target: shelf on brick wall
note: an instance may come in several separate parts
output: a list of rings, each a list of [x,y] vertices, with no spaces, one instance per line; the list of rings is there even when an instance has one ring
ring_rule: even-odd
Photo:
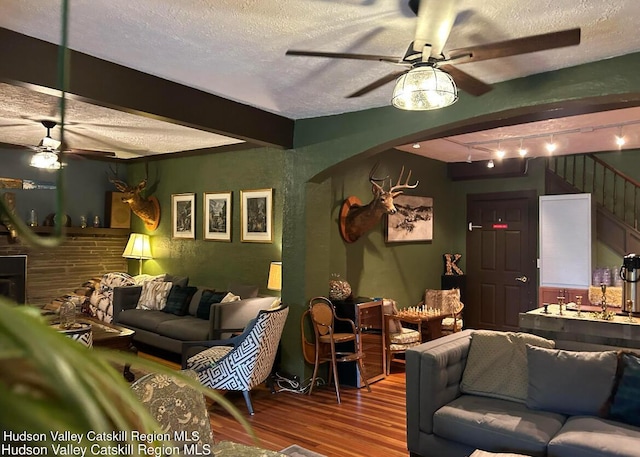
[[[117,228],[97,228],[89,227],[85,228],[77,227],[65,227],[65,234],[75,236],[120,236],[125,237],[129,235],[131,229]],[[31,229],[34,233],[43,235],[52,234],[54,233],[54,227],[46,226],[31,227]],[[0,225],[0,235],[9,234],[6,226]]]

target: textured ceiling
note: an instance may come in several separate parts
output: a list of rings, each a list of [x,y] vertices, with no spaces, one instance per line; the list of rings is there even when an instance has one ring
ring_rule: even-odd
[[[154,0],[71,0],[69,48],[293,119],[307,118],[360,110],[388,105],[392,86],[388,84],[362,97],[347,100],[346,95],[397,69],[390,63],[284,56],[287,49],[366,53],[402,56],[413,37],[416,19],[404,0],[184,0],[177,2]],[[571,28],[582,27],[582,42],[579,46],[484,62],[460,65],[460,69],[488,83],[492,83],[625,54],[640,50],[640,36],[637,32],[640,4],[637,0],[596,1],[592,0],[459,0],[457,19],[446,45],[445,50]],[[88,116],[83,132],[94,132],[125,144],[133,156],[140,151],[161,152],[159,144],[183,144],[184,137],[173,143],[172,135],[193,137],[187,149],[216,146],[227,141],[211,133],[197,134],[181,127],[167,133],[161,142],[153,139],[161,125],[147,125],[148,121],[119,119],[134,115],[118,113],[89,113],[92,109],[79,102],[72,107],[78,117]],[[1,0],[0,5],[0,27],[55,43],[59,41],[61,1],[57,0]],[[8,108],[13,98],[10,93],[9,99],[1,98],[2,112],[12,111],[13,118],[4,120],[0,125],[15,124],[16,107]],[[37,117],[42,107],[36,104],[32,108],[20,107],[19,116]],[[131,127],[99,129],[91,124],[113,124]],[[8,142],[4,135],[9,127],[0,129],[0,142]],[[84,143],[76,146],[92,150],[97,145]],[[134,128],[144,128],[154,133],[135,133]],[[422,0],[437,8],[438,0]],[[23,135],[19,144],[29,143]]]

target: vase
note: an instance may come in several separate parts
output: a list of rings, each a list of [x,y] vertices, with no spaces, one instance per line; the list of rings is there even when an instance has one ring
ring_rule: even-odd
[[[346,280],[342,279],[339,274],[333,274],[329,282],[329,296],[330,300],[335,301],[343,301],[347,299],[351,296],[352,290],[350,284]]]

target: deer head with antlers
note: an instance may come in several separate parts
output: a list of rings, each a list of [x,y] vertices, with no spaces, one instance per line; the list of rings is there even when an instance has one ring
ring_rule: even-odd
[[[143,220],[145,227],[149,230],[155,230],[158,226],[160,218],[160,206],[156,196],[142,197],[141,194],[142,190],[146,187],[147,179],[143,179],[140,183],[135,186],[130,186],[124,182],[110,177],[109,181],[114,184],[117,189],[124,194],[122,198],[123,202],[129,204],[132,212]]]
[[[367,205],[362,205],[361,201],[355,196],[348,197],[343,203],[340,212],[339,220],[340,232],[344,240],[348,243],[354,242],[378,223],[384,214],[393,214],[397,211],[392,200],[397,196],[403,193],[403,189],[412,189],[417,187],[419,181],[411,185],[409,183],[411,176],[411,169],[404,183],[402,183],[402,179],[404,172],[404,166],[403,166],[396,184],[392,185],[388,177],[382,178],[375,178],[374,175],[379,164],[375,164],[369,175],[369,180],[372,185],[373,198]],[[389,190],[384,189],[387,179],[389,183]],[[380,181],[382,185],[378,184]]]

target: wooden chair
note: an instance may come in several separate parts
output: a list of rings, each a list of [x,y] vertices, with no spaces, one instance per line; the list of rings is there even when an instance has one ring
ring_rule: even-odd
[[[356,362],[367,390],[371,391],[362,359],[363,355],[358,331],[353,321],[336,316],[334,307],[330,300],[324,297],[315,297],[310,300],[309,311],[315,334],[315,346],[314,369],[309,392],[310,396],[316,381],[319,365],[329,361],[329,380],[332,372],[336,391],[337,401],[341,404],[337,366],[338,362]],[[353,341],[354,347],[353,351],[338,351],[335,345]],[[335,325],[336,321],[344,323],[351,328],[352,332],[335,332]]]
[[[385,367],[385,374],[389,376],[392,362],[405,364],[405,359],[396,356],[404,353],[409,348],[418,345],[422,343],[422,333],[420,329],[421,323],[420,319],[408,317],[401,317],[397,315],[398,311],[396,301],[384,298],[383,301],[384,329],[385,357],[386,362]],[[403,323],[409,324],[416,327],[416,329],[404,327]]]

